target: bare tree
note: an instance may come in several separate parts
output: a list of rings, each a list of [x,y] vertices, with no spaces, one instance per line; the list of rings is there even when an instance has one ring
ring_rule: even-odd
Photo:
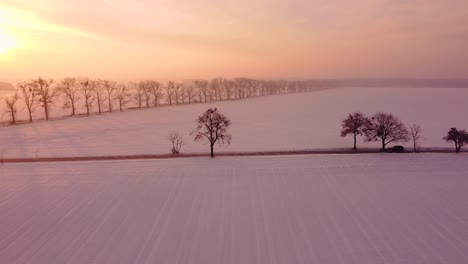
[[[185,100],[187,97],[187,93],[188,87],[185,83],[181,83],[180,85],[179,83],[179,99],[180,103],[185,104]]]
[[[468,133],[464,130],[459,130],[456,128],[451,128],[447,134],[443,139],[448,142],[453,142],[455,145],[456,154],[460,152],[462,147],[467,143],[468,143]]]
[[[141,109],[144,101],[144,96],[145,90],[144,92],[145,87],[140,85],[136,83],[132,83],[131,85],[132,85],[134,89],[133,98],[137,104],[139,109]]]
[[[195,135],[194,140],[199,141],[208,140],[210,144],[211,156],[213,159],[214,155],[214,146],[217,141],[220,145],[225,143],[230,144],[232,137],[228,132],[231,122],[226,116],[218,112],[217,108],[214,109],[210,108],[197,118],[197,125],[196,129],[191,132],[191,135]]]
[[[234,90],[235,84],[235,82],[231,80],[226,79],[225,81],[224,79],[224,83],[223,87],[227,98],[227,100],[231,100],[232,95]]]
[[[249,80],[245,78],[237,78],[234,80],[236,84],[236,89],[237,97],[238,99],[242,99],[246,97],[246,91],[248,87]]]
[[[419,141],[422,137],[422,129],[420,125],[412,124],[414,125],[410,126],[410,134],[412,138],[413,142],[413,152],[418,152],[418,143]]]
[[[225,80],[221,77],[218,77],[211,80],[210,85],[211,90],[215,98],[215,100],[217,100],[221,101],[222,99],[222,89],[224,81]]]
[[[166,86],[166,92],[167,98],[166,98],[168,103],[171,105],[175,99],[176,95],[176,85],[173,81],[169,81]]]
[[[123,107],[131,100],[129,100],[130,94],[128,90],[128,87],[124,84],[120,84],[117,88],[115,94],[115,98],[118,102],[119,104],[119,109],[121,113],[123,111]]]
[[[32,81],[33,89],[39,98],[39,102],[41,103],[44,110],[46,120],[49,120],[49,116],[50,108],[53,103],[53,100],[59,95],[59,91],[58,90],[53,88],[52,86],[53,82],[53,79],[44,79],[40,77],[39,78]]]
[[[186,83],[184,87],[185,93],[185,94],[188,100],[188,104],[191,104],[193,102],[193,98],[195,95],[195,91],[193,85],[191,83],[187,83],[187,85]]]
[[[76,102],[79,100],[78,83],[76,78],[64,78],[60,83],[58,87],[58,89],[65,97],[65,103],[64,108],[71,108],[72,110],[72,116],[75,116],[76,112]]]
[[[171,150],[172,154],[179,154],[181,149],[183,145],[183,137],[176,131],[172,131],[171,133],[170,131],[168,138],[172,145]]]
[[[363,114],[359,112],[356,112],[352,114],[349,114],[347,118],[342,121],[342,124],[341,137],[345,137],[350,134],[353,135],[354,141],[353,150],[357,150],[357,136],[360,135],[364,135],[364,131],[366,127],[368,127],[370,122],[368,118]]]
[[[79,88],[79,92],[83,97],[85,99],[85,103],[87,116],[91,115],[90,114],[90,108],[92,107],[92,103],[94,102],[93,92],[93,88],[92,81],[88,78],[84,78],[79,81],[80,86]]]
[[[101,80],[92,80],[91,83],[92,88],[94,95],[95,100],[98,107],[98,113],[101,114],[102,112],[102,105],[106,100],[106,99],[105,95],[106,91],[103,85]]]
[[[113,94],[117,88],[117,83],[113,81],[103,80],[102,82],[102,86],[103,86],[107,94],[107,99],[109,112],[112,112],[112,103],[114,98]]]
[[[153,103],[154,107],[157,107],[163,95],[163,91],[160,83],[156,81],[150,81],[150,91],[152,95],[153,99]]]
[[[34,92],[34,88],[32,84],[27,82],[21,82],[23,83],[18,83],[18,87],[22,95],[21,98],[24,103],[25,104],[28,111],[29,117],[29,121],[31,122],[33,121],[32,114],[33,110],[34,112],[34,108],[36,100],[36,93]]]
[[[151,89],[152,81],[140,81],[138,84],[138,85],[143,93],[143,98],[146,104],[146,107],[149,108],[150,106],[151,96],[152,94]]]
[[[180,103],[180,99],[182,99],[182,104],[183,102],[183,94],[180,93],[182,93],[181,84],[178,82],[176,82],[174,86],[174,96],[176,104],[179,104]]]
[[[9,122],[13,125],[16,124],[16,119],[17,105],[16,105],[20,97],[17,91],[15,91],[15,92],[13,95],[5,97],[4,100],[6,105],[7,111],[7,112],[11,114],[11,122]]]
[[[393,142],[407,142],[409,139],[409,133],[405,125],[396,117],[391,114],[383,113],[376,113],[372,118],[369,123],[365,130],[365,139],[367,142],[376,141],[380,141],[382,145],[382,151],[386,151],[386,145]]]
[[[194,82],[197,92],[199,99],[200,104],[202,102],[202,98],[203,96],[204,102],[207,102],[207,90],[208,82],[205,80],[195,80]]]

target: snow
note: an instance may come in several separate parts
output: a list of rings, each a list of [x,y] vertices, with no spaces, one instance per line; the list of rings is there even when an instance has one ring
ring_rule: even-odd
[[[465,194],[468,189],[468,154],[360,154],[356,155],[321,155],[299,156],[202,158],[121,161],[5,164],[0,170],[0,263],[194,263],[307,263],[360,264],[364,263],[459,264],[468,263],[468,201]]]
[[[37,121],[31,124],[2,127],[0,131],[2,142],[0,149],[6,158],[37,157],[127,155],[148,154],[170,154],[170,145],[167,139],[170,130],[177,130],[184,136],[185,144],[181,153],[197,153],[210,151],[208,145],[194,142],[189,132],[195,128],[196,117],[209,107],[216,107],[230,118],[233,124],[231,130],[233,140],[231,145],[216,150],[235,152],[344,148],[351,148],[352,139],[339,137],[341,122],[350,112],[361,111],[368,115],[381,111],[394,113],[408,125],[415,123],[422,125],[423,131],[422,147],[439,148],[453,148],[441,139],[451,126],[468,129],[467,111],[468,89],[374,89],[345,88],[309,93],[274,96],[233,101],[154,108],[139,111],[133,110],[122,113],[103,114],[80,118],[68,118],[48,122],[44,121]],[[363,144],[361,139],[357,147],[379,147],[379,144],[369,143]],[[55,111],[62,109],[56,106]],[[36,115],[41,114],[39,108]],[[411,147],[410,141],[406,146]]]

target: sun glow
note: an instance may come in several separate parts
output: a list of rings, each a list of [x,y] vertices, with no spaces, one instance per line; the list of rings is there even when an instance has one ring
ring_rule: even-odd
[[[16,38],[11,34],[5,31],[0,31],[0,54],[3,53],[7,52],[9,50],[17,47],[18,45]]]

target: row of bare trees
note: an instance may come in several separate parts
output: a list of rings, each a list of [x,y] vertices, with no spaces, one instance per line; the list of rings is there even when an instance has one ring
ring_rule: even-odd
[[[413,151],[417,153],[419,146],[419,142],[422,137],[422,129],[420,125],[413,124],[407,128],[399,118],[389,113],[377,113],[370,118],[359,112],[354,112],[356,113],[349,114],[347,118],[342,121],[341,137],[345,137],[348,135],[352,135],[354,141],[353,150],[357,150],[357,136],[364,136],[365,142],[376,142],[380,141],[382,146],[381,150],[386,152],[386,147],[389,143],[406,142],[412,139],[413,145]],[[464,130],[459,130],[456,128],[451,128],[443,140],[454,143],[456,153],[460,152],[462,147],[468,142],[468,133]]]
[[[325,88],[309,81],[259,80],[244,78],[228,79],[220,77],[209,80],[198,80],[179,82],[169,81],[165,83],[149,80],[124,84],[107,80],[84,78],[65,78],[57,83],[52,79],[39,78],[30,81],[18,83],[16,92],[4,98],[6,112],[11,116],[11,125],[17,122],[16,114],[18,110],[18,103],[22,102],[29,114],[29,122],[33,121],[33,113],[39,105],[44,112],[45,119],[49,120],[51,108],[60,102],[64,108],[71,111],[70,116],[78,115],[78,109],[85,109],[85,115],[91,115],[93,110],[98,113],[111,112],[118,108],[120,112],[127,109],[131,103],[139,109],[157,107],[164,102],[169,105],[199,103],[228,100],[233,100],[261,96],[291,93],[308,92]]]

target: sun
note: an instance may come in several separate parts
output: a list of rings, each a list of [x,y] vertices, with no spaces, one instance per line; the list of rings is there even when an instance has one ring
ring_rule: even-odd
[[[9,33],[5,31],[1,31],[0,29],[0,54],[4,53],[11,49],[16,48],[18,45],[16,40],[14,36]]]

